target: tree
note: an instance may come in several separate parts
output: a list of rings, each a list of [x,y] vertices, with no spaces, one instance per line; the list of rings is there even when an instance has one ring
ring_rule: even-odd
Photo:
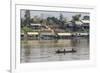
[[[24,20],[25,19],[21,18],[21,27],[25,26],[24,25]]]
[[[79,21],[81,16],[81,14],[73,16],[72,17],[72,21]]]
[[[90,20],[90,17],[89,16],[85,16],[84,15],[83,20]]]
[[[24,22],[25,26],[30,26],[30,12],[31,11],[27,10],[25,12],[24,18],[25,16],[25,18]]]
[[[81,14],[77,14],[79,15],[72,16],[72,21],[71,21],[73,26],[73,30],[71,31],[76,32],[78,30],[77,27],[76,23],[74,22],[79,21],[80,21]]]
[[[63,21],[63,16],[64,15],[60,14],[59,19],[61,21]]]

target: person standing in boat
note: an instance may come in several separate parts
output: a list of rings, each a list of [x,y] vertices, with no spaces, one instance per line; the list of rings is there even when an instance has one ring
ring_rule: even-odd
[[[66,51],[64,48],[64,53]]]

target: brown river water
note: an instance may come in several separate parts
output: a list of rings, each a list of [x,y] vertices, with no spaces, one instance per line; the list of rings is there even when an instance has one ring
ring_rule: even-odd
[[[55,61],[67,61],[82,60],[88,60],[89,58],[89,40],[85,38],[80,38],[76,39],[72,39],[56,40],[26,40],[28,41],[24,40],[21,40],[21,46],[20,57],[20,61],[21,63],[25,63],[40,62]],[[66,50],[71,50],[72,48],[77,51],[74,53],[63,53],[57,54],[56,52],[58,49],[62,51],[65,49]]]

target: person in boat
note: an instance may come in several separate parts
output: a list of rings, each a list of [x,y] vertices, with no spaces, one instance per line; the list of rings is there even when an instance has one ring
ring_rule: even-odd
[[[61,51],[58,49],[57,52],[58,53]]]
[[[74,48],[72,48],[72,52],[75,52]]]
[[[64,51],[65,52],[66,52],[65,48]]]

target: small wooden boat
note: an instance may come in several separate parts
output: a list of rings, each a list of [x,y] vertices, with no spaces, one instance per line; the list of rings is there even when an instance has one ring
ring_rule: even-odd
[[[77,51],[73,49],[68,51],[67,51],[64,49],[63,51],[57,50],[56,53],[75,53]]]

